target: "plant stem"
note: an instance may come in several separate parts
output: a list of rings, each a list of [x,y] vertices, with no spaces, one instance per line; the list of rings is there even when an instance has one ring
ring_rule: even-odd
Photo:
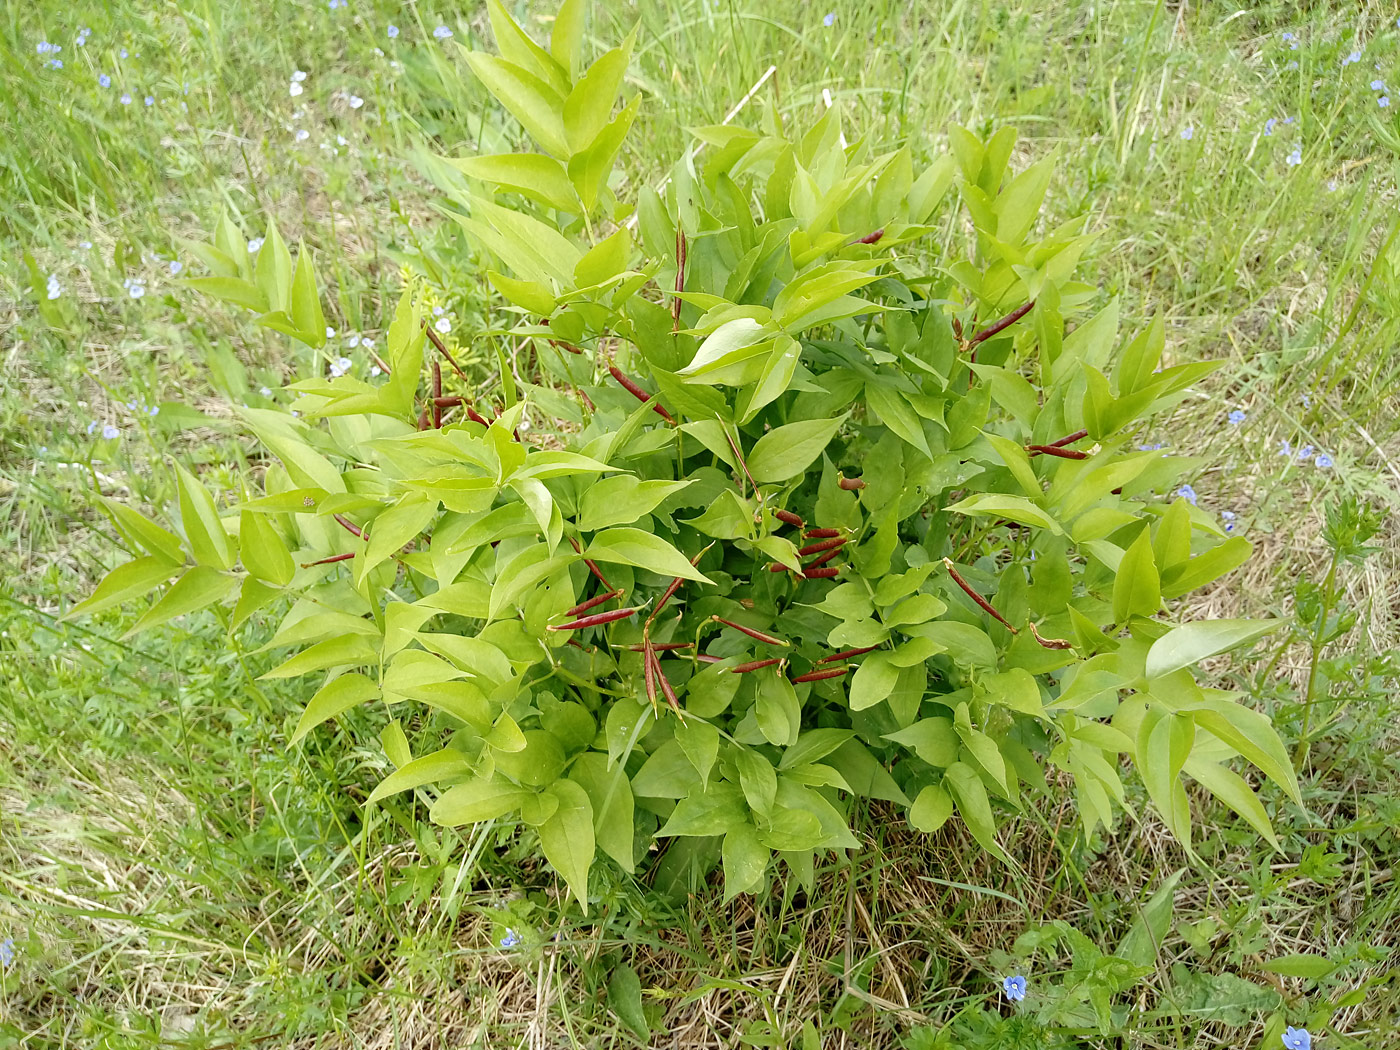
[[[1313,634],[1309,670],[1303,704],[1303,717],[1299,740],[1294,757],[1294,766],[1301,766],[1307,758],[1309,747],[1309,734],[1317,675],[1321,652],[1324,647],[1323,635],[1327,619],[1335,600],[1335,587],[1339,558],[1335,550],[1324,582],[1322,600]]]

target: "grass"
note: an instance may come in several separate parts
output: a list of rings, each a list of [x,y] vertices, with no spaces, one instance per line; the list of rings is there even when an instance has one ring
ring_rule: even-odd
[[[643,1045],[625,967],[637,975],[645,1022],[680,1046],[799,1046],[807,1023],[821,1046],[938,1045],[932,1031],[994,996],[1018,935],[1061,919],[1110,952],[1166,874],[1185,868],[1157,969],[1123,991],[1125,1047],[1255,1046],[1274,1012],[1339,1046],[1396,1046],[1397,853],[1395,525],[1386,521],[1375,556],[1339,567],[1336,637],[1320,645],[1311,603],[1329,568],[1322,510],[1349,495],[1393,511],[1400,479],[1399,254],[1395,213],[1400,109],[1399,27],[1388,4],[1248,5],[828,2],[596,4],[592,36],[600,46],[642,22],[631,85],[646,96],[624,168],[654,185],[696,124],[719,122],[771,65],[778,71],[736,120],[755,121],[763,104],[800,123],[820,114],[826,89],[856,135],[937,151],[948,122],[1021,128],[1016,165],[1057,153],[1052,220],[1079,219],[1099,236],[1082,270],[1122,301],[1126,325],[1164,313],[1174,359],[1221,358],[1227,366],[1149,436],[1202,458],[1198,497],[1256,543],[1256,557],[1192,610],[1213,615],[1282,615],[1296,628],[1279,646],[1218,670],[1223,684],[1249,691],[1296,745],[1306,702],[1315,697],[1303,810],[1269,800],[1286,849],[1276,856],[1232,817],[1197,798],[1201,862],[1190,863],[1143,803],[1108,842],[1083,843],[1070,807],[1028,815],[1006,842],[1019,866],[993,867],[957,832],[921,839],[878,809],[860,817],[861,854],[819,871],[818,889],[723,905],[712,888],[670,903],[625,884],[608,886],[600,921],[568,919],[552,877],[508,828],[442,831],[417,806],[387,806],[367,824],[359,802],[385,765],[377,750],[328,730],[286,749],[302,695],[258,682],[257,639],[230,653],[212,617],[127,644],[118,614],[75,626],[55,620],[120,556],[91,499],[99,491],[157,507],[172,497],[160,456],[174,455],[233,492],[257,484],[226,405],[260,401],[314,358],[181,290],[169,264],[226,209],[254,236],[269,217],[317,250],[331,325],[379,338],[404,265],[433,275],[463,347],[489,317],[476,254],[434,217],[431,154],[509,148],[517,133],[471,81],[454,45],[486,39],[484,12],[378,3],[81,3],[50,9],[0,4],[0,361],[0,757],[0,938],[14,938],[16,963],[0,972],[0,1044],[65,1047]],[[1320,980],[1269,974],[1260,962],[1297,951],[1325,955],[1338,969]],[[1049,990],[1087,962],[1062,948],[1037,953],[1031,987]],[[1333,468],[1277,454],[1281,442],[1329,453]],[[1018,1046],[1013,1025],[964,1041],[967,1046]],[[495,356],[468,352],[486,386]],[[522,931],[519,949],[497,947],[506,927]]]

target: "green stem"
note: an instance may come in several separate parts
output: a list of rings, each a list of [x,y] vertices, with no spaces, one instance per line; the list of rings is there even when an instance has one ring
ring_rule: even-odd
[[[1324,647],[1323,636],[1327,619],[1335,599],[1335,587],[1339,556],[1334,553],[1323,587],[1322,600],[1313,634],[1309,671],[1303,704],[1303,718],[1299,741],[1294,756],[1294,766],[1301,766],[1307,757],[1309,746],[1309,734],[1317,675],[1321,652]]]

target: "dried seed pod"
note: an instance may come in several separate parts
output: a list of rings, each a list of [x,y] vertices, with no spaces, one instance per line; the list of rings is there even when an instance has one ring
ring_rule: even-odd
[[[757,640],[771,645],[784,646],[791,644],[787,641],[715,615],[710,618],[714,622],[718,622],[737,630]]]
[[[815,669],[804,674],[790,679],[794,683],[800,683],[817,681],[841,677],[845,675],[849,669],[848,665],[818,670]]]
[[[729,668],[729,672],[737,674],[748,673],[753,671],[783,663],[783,658],[777,657],[773,658],[752,661]]]
[[[546,629],[557,631],[580,630],[609,623],[635,615],[641,607],[631,607],[587,616],[559,625],[549,625]]]

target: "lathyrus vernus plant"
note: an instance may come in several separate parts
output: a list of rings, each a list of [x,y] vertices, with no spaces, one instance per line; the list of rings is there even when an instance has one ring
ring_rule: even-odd
[[[543,151],[452,161],[469,178],[444,208],[486,257],[490,282],[517,318],[508,339],[522,347],[485,395],[452,370],[451,348],[428,327],[411,282],[397,308],[379,381],[345,377],[295,382],[295,411],[243,409],[242,418],[272,458],[264,496],[225,511],[183,470],[174,533],[111,503],[115,523],[143,556],[113,572],[75,614],[164,590],[134,630],[228,599],[234,628],[271,607],[287,609],[271,645],[296,650],[267,677],[318,676],[293,741],[361,704],[385,707],[384,751],[396,768],[371,795],[426,790],[436,823],[515,820],[537,830],[541,850],[585,908],[596,863],[634,871],[652,839],[682,839],[674,854],[723,866],[727,896],[761,888],[776,853],[809,882],[819,853],[858,847],[847,820],[858,799],[885,799],[927,833],[956,815],[986,851],[1007,860],[997,827],[1047,788],[1046,767],[1068,773],[1088,834],[1124,805],[1123,756],[1133,762],[1165,824],[1189,847],[1188,776],[1275,841],[1265,807],[1231,763],[1241,755],[1297,798],[1295,776],[1268,719],[1232,694],[1198,685],[1192,666],[1269,631],[1270,622],[1172,623],[1163,606],[1239,566],[1251,548],[1187,501],[1161,499],[1196,462],[1134,447],[1144,420],[1179,400],[1211,364],[1164,365],[1160,321],[1120,345],[1118,309],[1072,276],[1089,236],[1036,226],[1053,161],[1008,175],[1013,133],[950,132],[951,154],[921,168],[908,148],[878,154],[866,138],[844,146],[836,108],[796,137],[770,112],[762,130],[702,126],[661,192],[641,189],[634,210],[615,199],[614,160],[639,108],[639,95],[614,114],[631,40],[580,72],[582,4],[566,2],[545,51],[491,3],[500,57],[469,53],[471,68]],[[202,248],[217,278],[203,289],[274,315],[267,322],[314,340],[320,325],[310,270],[270,235],[255,266],[240,252]],[[430,715],[412,752],[401,720],[422,704]]]

